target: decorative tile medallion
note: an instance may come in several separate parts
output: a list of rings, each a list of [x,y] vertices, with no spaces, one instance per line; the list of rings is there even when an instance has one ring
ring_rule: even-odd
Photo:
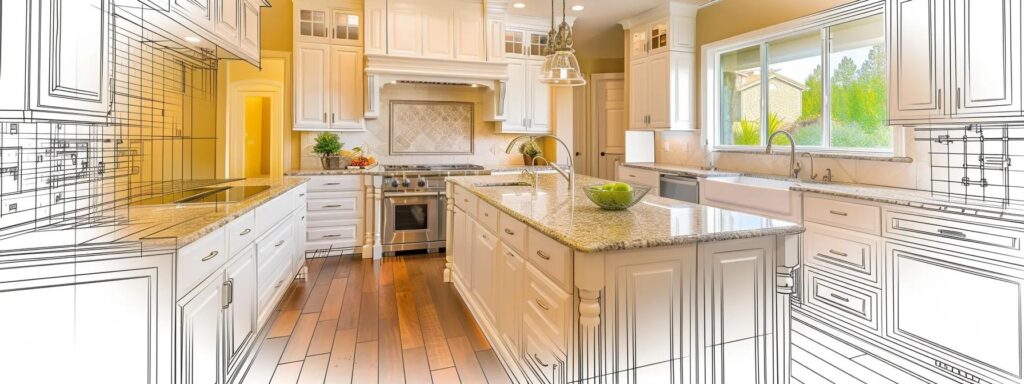
[[[464,102],[404,101],[390,101],[390,155],[415,154],[473,154],[474,110],[474,103]]]

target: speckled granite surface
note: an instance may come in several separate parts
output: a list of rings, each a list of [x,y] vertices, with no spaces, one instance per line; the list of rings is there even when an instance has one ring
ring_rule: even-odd
[[[697,167],[654,163],[627,163],[622,166],[646,170],[668,173],[681,176],[696,177],[705,177],[720,176],[737,175],[740,173],[715,170],[709,170]]]
[[[772,235],[801,233],[805,228],[796,224],[749,214],[698,205],[647,195],[641,202],[626,211],[603,211],[585,197],[582,188],[590,185],[603,184],[604,180],[578,175],[576,189],[570,194],[565,180],[558,174],[541,174],[537,188],[526,186],[481,187],[476,185],[481,184],[521,181],[525,179],[517,175],[473,176],[449,177],[448,181],[463,187],[504,212],[572,249],[583,252],[596,252],[622,250],[718,241]]]
[[[272,187],[242,202],[230,203],[185,205],[129,206],[126,214],[118,217],[97,217],[92,220],[81,221],[70,224],[50,227],[20,234],[0,240],[0,256],[30,256],[45,247],[47,253],[65,251],[80,254],[94,250],[98,252],[165,252],[180,248],[225,225],[232,220],[250,211],[276,197],[308,181],[306,177],[287,177],[285,178],[261,179],[256,178],[229,182],[217,185],[234,186],[269,186]]]
[[[311,176],[334,175],[353,175],[370,174],[383,171],[383,167],[375,166],[367,169],[341,169],[335,170],[313,169],[306,169],[286,171],[285,176]]]

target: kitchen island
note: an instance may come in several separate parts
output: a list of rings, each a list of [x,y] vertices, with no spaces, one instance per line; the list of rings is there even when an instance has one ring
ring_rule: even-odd
[[[798,224],[651,196],[626,211],[603,211],[586,198],[581,188],[605,181],[579,175],[573,191],[557,173],[535,176],[516,175],[449,177],[448,186],[447,265],[444,278],[452,282],[498,353],[508,373],[522,382],[561,383],[576,382],[713,383],[730,382],[787,383],[789,375],[789,295],[793,290],[799,236],[804,230]]]

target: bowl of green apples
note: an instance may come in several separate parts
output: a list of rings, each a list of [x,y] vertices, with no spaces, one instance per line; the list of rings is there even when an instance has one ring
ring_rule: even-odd
[[[593,185],[584,187],[585,196],[602,209],[609,210],[624,210],[630,208],[642,199],[651,189],[647,187],[619,182],[610,182],[605,184]]]

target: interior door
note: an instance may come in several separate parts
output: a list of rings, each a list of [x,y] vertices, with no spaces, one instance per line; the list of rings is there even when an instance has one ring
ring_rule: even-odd
[[[360,47],[332,47],[331,54],[331,68],[330,111],[329,124],[333,129],[346,130],[359,130],[363,128],[362,120],[363,116],[363,58]]]
[[[944,114],[944,100],[949,96],[944,94],[944,24],[944,0],[895,0],[888,1],[890,22],[887,40],[889,45],[889,112],[890,120],[926,119]]]
[[[324,44],[312,44],[300,43],[295,45],[295,82],[296,86],[294,115],[296,128],[315,129],[328,129],[328,90],[329,84],[328,69],[330,60],[329,53],[329,46]]]
[[[987,112],[1021,115],[1020,27],[1020,0],[981,1],[955,0],[953,4],[953,22],[955,34],[955,51],[952,56],[956,68],[954,73],[956,86],[954,106],[956,114]]]
[[[592,82],[594,91],[594,105],[593,124],[596,128],[597,138],[597,152],[599,156],[597,177],[613,180],[616,164],[607,160],[613,157],[620,158],[624,156],[626,123],[625,108],[625,84],[622,74],[611,77],[599,76],[595,75]]]

